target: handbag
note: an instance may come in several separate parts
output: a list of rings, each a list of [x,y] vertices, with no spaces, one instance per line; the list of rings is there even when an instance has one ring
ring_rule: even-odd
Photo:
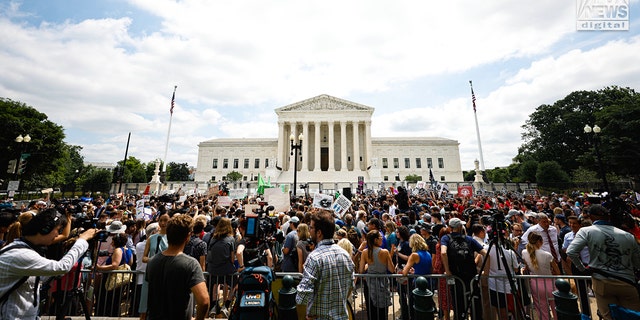
[[[114,272],[109,274],[105,287],[109,291],[119,288],[125,285],[130,283],[132,279],[132,275],[130,265],[126,264],[119,265],[116,270],[121,271],[129,271],[127,272]]]

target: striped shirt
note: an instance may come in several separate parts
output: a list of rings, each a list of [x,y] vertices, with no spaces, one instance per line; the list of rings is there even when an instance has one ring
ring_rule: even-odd
[[[354,278],[354,264],[349,255],[345,250],[334,244],[332,239],[326,239],[319,242],[316,249],[310,253],[304,265],[303,277],[297,288],[298,293],[296,299],[297,304],[307,304],[307,316],[319,319],[349,319],[346,303],[348,296],[353,288]]]

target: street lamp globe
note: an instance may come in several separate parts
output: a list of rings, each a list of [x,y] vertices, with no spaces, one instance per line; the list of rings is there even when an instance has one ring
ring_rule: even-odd
[[[593,130],[594,133],[597,134],[601,132],[601,128],[597,125],[594,125]]]
[[[585,124],[584,131],[586,133],[590,133],[592,132],[592,128],[587,124],[586,126]]]
[[[304,140],[302,139],[304,138],[302,133],[298,136],[298,140],[300,141]]]

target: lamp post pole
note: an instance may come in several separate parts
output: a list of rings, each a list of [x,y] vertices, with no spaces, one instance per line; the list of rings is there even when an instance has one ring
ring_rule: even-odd
[[[587,124],[584,128],[584,132],[587,134],[593,133],[593,145],[596,153],[596,157],[601,177],[604,187],[604,191],[609,192],[609,188],[608,183],[606,177],[606,172],[603,165],[602,160],[601,154],[599,148],[599,139],[598,135],[601,131],[601,128],[596,124],[593,128]]]
[[[294,173],[293,188],[293,197],[296,198],[297,178],[297,171],[298,153],[301,152],[302,146],[303,134],[298,135],[298,144],[294,144],[295,137],[292,133],[290,136],[291,155],[294,155]]]

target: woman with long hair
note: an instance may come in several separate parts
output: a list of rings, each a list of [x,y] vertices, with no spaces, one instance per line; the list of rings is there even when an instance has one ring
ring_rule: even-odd
[[[296,247],[298,258],[298,272],[302,274],[304,264],[309,253],[312,249],[312,245],[311,236],[308,225],[302,222],[297,228],[298,237],[299,239],[297,243]],[[349,254],[352,256],[352,253]]]
[[[528,236],[528,242],[525,249],[522,253],[522,257],[525,261],[527,268],[532,275],[537,275],[546,276],[559,274],[559,268],[552,255],[552,254],[541,249],[543,243],[543,239],[541,235],[532,231]],[[552,293],[554,290],[554,279],[550,278],[531,278],[531,293],[533,297],[534,304],[539,315],[539,320],[550,320],[549,308],[553,314],[553,318],[557,319],[555,308],[555,304]]]
[[[234,264],[235,254],[235,242],[233,229],[229,218],[223,217],[218,223],[208,246],[207,265],[207,270],[210,276],[209,286],[210,294],[210,304],[212,307],[209,315],[214,317],[220,313],[223,313],[225,317],[228,317],[228,312],[233,294],[232,288],[234,284],[233,281],[233,274],[237,271]],[[219,301],[218,297],[219,285],[223,286],[223,297]]]
[[[367,277],[368,292],[369,296],[367,308],[368,319],[373,320],[387,319],[388,308],[391,304],[391,296],[389,280],[386,276],[387,272],[393,273],[395,270],[389,251],[381,248],[384,235],[377,230],[372,230],[368,232],[366,237],[367,247],[363,252],[359,268],[360,273],[364,273],[366,269],[368,274],[379,275],[381,276]]]
[[[102,284],[101,288],[103,288],[102,294],[98,296],[99,300],[96,307],[96,315],[112,317],[120,317],[120,302],[122,299],[122,293],[128,291],[128,285],[110,290],[106,290],[106,284],[110,276],[104,275],[102,278]],[[128,239],[126,233],[118,233],[111,236],[113,252],[104,265],[97,265],[96,268],[100,272],[117,270],[120,265],[127,264],[131,265],[133,261],[132,252],[125,247]]]
[[[430,275],[432,272],[432,257],[428,250],[428,245],[422,236],[418,234],[412,234],[409,239],[409,244],[412,250],[412,252],[408,259],[406,264],[401,273],[403,276],[407,276],[413,268],[413,274],[418,275]],[[415,285],[415,278],[413,281],[409,281],[410,286],[408,291],[412,292]],[[409,305],[413,307],[413,294],[409,294]],[[410,318],[415,319],[412,315]]]

